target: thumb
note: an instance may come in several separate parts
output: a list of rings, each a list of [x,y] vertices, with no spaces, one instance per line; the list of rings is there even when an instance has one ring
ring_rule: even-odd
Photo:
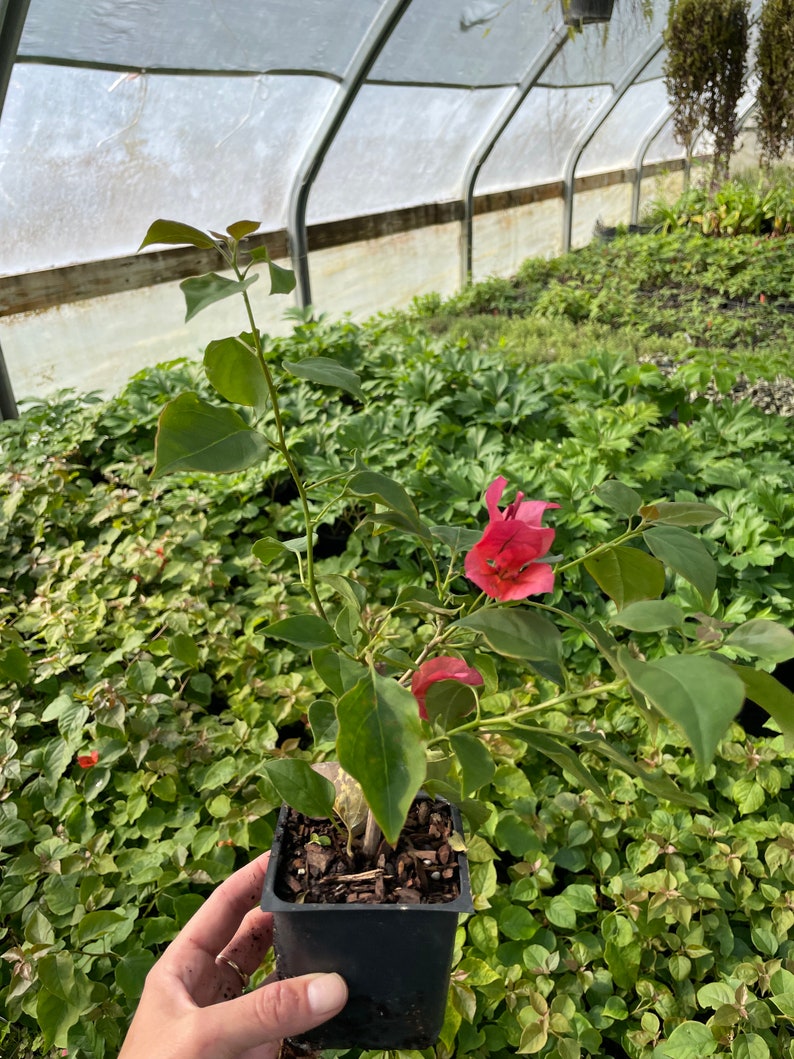
[[[267,984],[231,1001],[203,1009],[202,1014],[202,1031],[218,1050],[207,1053],[230,1058],[253,1047],[308,1031],[338,1013],[345,1005],[348,995],[347,985],[339,974],[311,974]]]

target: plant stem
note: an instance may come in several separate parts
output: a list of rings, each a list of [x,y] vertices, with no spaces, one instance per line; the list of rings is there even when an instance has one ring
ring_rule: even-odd
[[[374,862],[379,845],[383,838],[383,833],[374,818],[371,809],[368,809],[365,828],[362,845],[362,851],[365,857],[368,862]]]
[[[320,617],[326,618],[325,610],[317,592],[314,566],[313,543],[313,523],[306,489],[292,457],[286,437],[278,397],[278,391],[264,356],[261,338],[255,320],[247,289],[242,294],[252,334],[255,350],[266,384],[275,420],[278,439],[277,448],[284,459],[299,495],[306,532],[307,543],[305,585]],[[235,260],[234,269],[238,279],[242,280],[243,276]]]

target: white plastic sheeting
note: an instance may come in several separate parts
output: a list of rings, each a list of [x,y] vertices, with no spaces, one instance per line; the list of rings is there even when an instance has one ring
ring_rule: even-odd
[[[123,284],[81,288],[72,267],[98,262],[109,276],[117,260],[133,255],[153,218],[169,217],[216,229],[243,217],[256,219],[314,273],[306,288],[317,308],[363,316],[428,290],[453,290],[470,265],[475,276],[513,271],[522,258],[586,242],[597,218],[609,223],[628,220],[653,189],[652,174],[641,182],[641,166],[681,164],[663,84],[665,0],[656,0],[649,18],[637,0],[616,0],[612,23],[562,37],[560,0],[80,0],[31,0],[0,120],[0,279],[63,272],[63,309],[55,296],[62,273],[42,284],[50,292],[33,315],[5,306],[0,338],[11,376],[17,371],[20,392],[41,392],[61,384],[110,386],[156,356],[157,314],[179,294],[173,275],[147,279],[153,286],[124,291]],[[169,331],[165,356],[194,349],[193,330]],[[315,233],[327,226],[317,247],[306,236],[307,222]],[[265,312],[274,328],[284,303]],[[480,195],[502,203],[477,211]],[[467,198],[469,177],[475,177],[473,203]],[[26,0],[5,0],[4,12]]]

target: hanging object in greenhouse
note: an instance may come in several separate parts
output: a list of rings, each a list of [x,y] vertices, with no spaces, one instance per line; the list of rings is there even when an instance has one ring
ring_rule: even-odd
[[[579,27],[589,24],[607,23],[611,19],[615,0],[561,0],[564,23],[569,26]]]

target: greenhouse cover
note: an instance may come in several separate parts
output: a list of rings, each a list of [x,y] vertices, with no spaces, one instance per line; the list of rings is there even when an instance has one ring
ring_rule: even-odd
[[[177,249],[136,253],[150,222],[161,216],[216,230],[242,218],[259,220],[272,257],[297,269],[296,304],[360,318],[430,291],[451,293],[469,278],[509,274],[529,255],[553,255],[590,240],[595,223],[637,222],[644,201],[681,186],[685,155],[675,140],[663,76],[666,3],[616,0],[612,21],[574,31],[565,25],[559,0],[140,0],[7,0],[3,7],[0,142],[0,343],[4,354],[3,415],[13,414],[14,399],[72,386],[84,390],[114,388],[138,368],[168,356],[197,355],[202,325],[180,325],[180,279],[218,266],[211,252]],[[283,332],[285,299],[266,300],[262,289],[257,309],[265,326]],[[752,76],[738,116],[744,122],[754,105]]]

